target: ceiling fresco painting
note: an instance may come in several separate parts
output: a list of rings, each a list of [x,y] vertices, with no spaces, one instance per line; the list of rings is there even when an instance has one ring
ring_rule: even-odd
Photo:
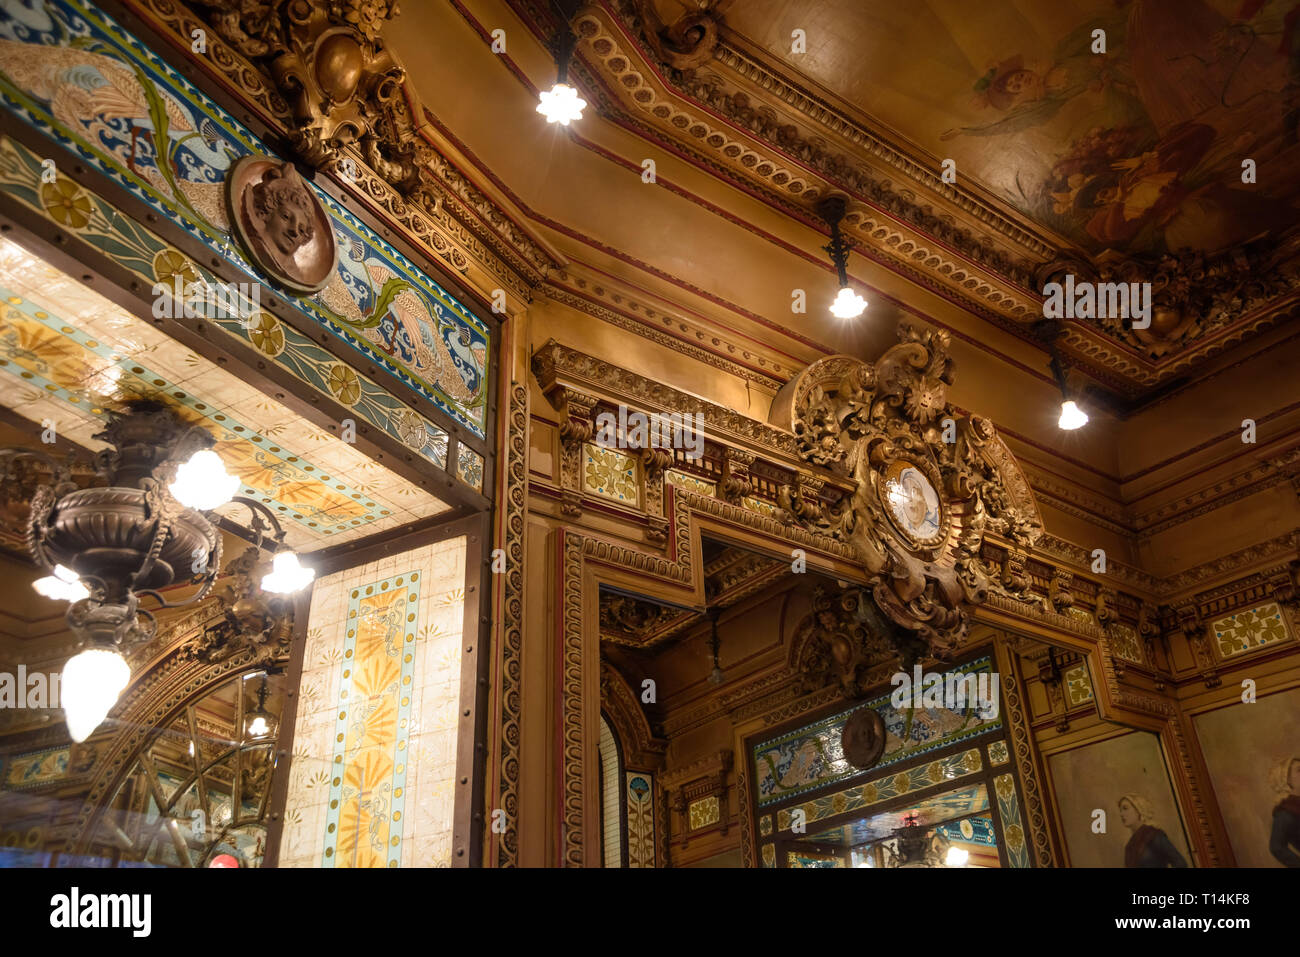
[[[1300,59],[1291,4],[1249,0],[1141,0],[1044,4],[1025,0],[982,6],[976,17],[967,3],[940,0],[908,5],[839,0],[810,6],[781,0],[759,0],[727,9],[727,26],[937,157],[955,159],[959,177],[971,177],[1029,217],[1094,255],[1113,249],[1142,255],[1187,250],[1210,253],[1277,233],[1297,220],[1298,183],[1293,177],[1261,176],[1255,185],[1241,182],[1244,158],[1273,170],[1293,168],[1299,156],[1293,77]],[[808,53],[792,56],[789,37],[796,27],[807,31]],[[1098,31],[1104,31],[1105,52],[1096,52]]]
[[[264,503],[285,521],[289,543],[310,545],[323,540],[345,540],[404,525],[446,510],[448,505],[403,480],[356,449],[297,416],[253,386],[186,348],[8,240],[0,240],[0,383],[5,384],[3,404],[35,423],[53,422],[60,434],[90,449],[103,446],[92,436],[104,426],[108,413],[137,398],[164,398],[183,418],[212,432],[218,454],[241,483],[240,493]],[[224,507],[236,520],[247,520],[240,505]]]
[[[226,175],[240,157],[267,153],[253,135],[143,47],[117,33],[105,16],[76,2],[50,4],[0,25],[0,89],[17,102],[32,123],[73,144],[128,189],[180,224],[222,257],[257,275],[233,239],[224,200]],[[380,363],[482,437],[485,425],[489,333],[485,324],[446,291],[318,188],[310,186],[327,210],[340,253],[337,268],[325,289],[311,297],[286,294],[286,298],[371,360]],[[57,48],[38,58],[27,55],[33,42]]]

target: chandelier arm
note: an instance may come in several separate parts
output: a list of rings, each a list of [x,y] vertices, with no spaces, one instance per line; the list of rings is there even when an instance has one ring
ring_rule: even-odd
[[[56,498],[50,485],[40,485],[34,494],[30,505],[26,538],[26,544],[29,551],[45,569],[52,571],[54,566],[43,544],[48,527],[48,520],[56,503]]]
[[[275,515],[267,506],[248,497],[240,495],[236,495],[231,498],[231,502],[242,504],[250,509],[255,517],[254,531],[258,532],[258,541],[255,546],[262,549],[262,530],[256,526],[259,516],[264,516],[269,522],[275,533],[274,540],[277,544],[282,543],[286,534]]]

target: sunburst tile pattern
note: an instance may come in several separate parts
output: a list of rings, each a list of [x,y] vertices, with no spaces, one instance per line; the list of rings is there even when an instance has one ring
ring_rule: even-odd
[[[6,239],[0,239],[0,401],[42,429],[53,427],[61,435],[92,450],[104,447],[93,435],[102,428],[110,412],[139,397],[163,400],[185,419],[211,432],[227,469],[241,480],[240,493],[266,505],[280,517],[294,547],[308,547],[323,540],[345,540],[396,527],[447,510],[444,502],[405,481],[337,437],[301,418],[245,381],[186,348],[77,281]],[[220,510],[245,523],[248,515],[239,505]]]

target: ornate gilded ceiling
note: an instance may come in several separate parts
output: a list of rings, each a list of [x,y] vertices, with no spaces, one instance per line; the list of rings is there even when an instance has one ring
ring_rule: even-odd
[[[92,436],[102,428],[109,412],[136,398],[160,398],[186,419],[210,431],[227,469],[241,480],[240,493],[267,505],[282,520],[290,544],[304,551],[394,528],[446,511],[448,505],[392,473],[347,443],[312,424],[210,360],[191,351],[82,284],[6,239],[0,241],[0,403],[31,423],[30,437],[52,424],[58,436],[92,451],[104,446]],[[242,525],[248,522],[247,512],[236,504],[218,510]]]
[[[867,0],[682,4],[679,0],[601,0],[577,7],[572,22],[580,40],[571,75],[603,116],[816,229],[825,229],[814,212],[817,200],[834,193],[850,200],[844,227],[861,254],[1021,336],[1042,316],[1042,285],[1065,273],[1102,282],[1151,282],[1155,307],[1150,330],[1133,330],[1120,318],[1080,319],[1065,328],[1064,352],[1102,387],[1125,400],[1148,398],[1246,337],[1293,315],[1297,204],[1295,108],[1288,98],[1281,14],[1262,5],[1218,2],[1055,5],[1002,0],[972,19],[962,4],[899,5]],[[542,0],[509,0],[541,40],[555,32],[554,14]],[[1254,160],[1256,182],[1242,182],[1244,159]],[[1097,29],[1105,32],[1105,52],[1093,52]],[[942,177],[943,161],[952,159],[955,183]],[[800,30],[806,49],[791,51]]]

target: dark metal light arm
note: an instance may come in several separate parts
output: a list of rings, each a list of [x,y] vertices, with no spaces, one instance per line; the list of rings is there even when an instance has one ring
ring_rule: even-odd
[[[818,203],[815,211],[830,226],[831,242],[823,247],[829,254],[836,269],[840,288],[847,287],[849,282],[847,272],[848,258],[853,245],[849,240],[845,239],[840,229],[840,224],[847,211],[847,202],[842,196],[831,196]]]

